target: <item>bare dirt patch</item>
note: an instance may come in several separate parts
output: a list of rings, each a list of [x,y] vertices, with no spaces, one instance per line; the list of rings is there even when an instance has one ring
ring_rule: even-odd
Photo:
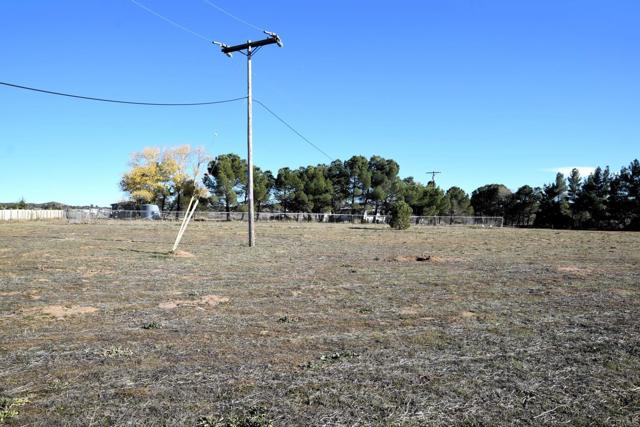
[[[455,264],[462,263],[466,261],[465,259],[460,257],[444,256],[432,256],[430,261],[435,264]]]
[[[30,290],[25,293],[23,292],[18,291],[0,292],[0,297],[8,297],[12,296],[23,295],[30,299],[35,300],[37,300],[41,298],[41,297],[36,290]]]
[[[398,256],[390,258],[389,261],[396,262],[426,262],[431,260],[433,258],[429,255],[418,255],[416,256]]]
[[[101,275],[106,275],[113,274],[113,271],[109,269],[105,269],[99,268],[97,269],[86,269],[88,270],[82,272],[82,276],[87,279],[95,277]]]
[[[400,309],[398,313],[403,316],[417,316],[420,312],[420,307],[414,306],[408,306]]]
[[[170,255],[174,257],[181,258],[191,258],[195,257],[195,255],[187,251],[181,250],[177,250],[174,252],[170,252]]]
[[[630,297],[635,295],[638,293],[628,289],[613,289],[612,291],[616,294],[623,297]]]
[[[223,297],[216,295],[206,295],[197,300],[175,300],[164,302],[159,304],[158,307],[165,309],[174,309],[180,307],[189,307],[208,306],[213,307],[218,305],[229,301],[229,297]]]
[[[575,276],[582,277],[586,276],[594,272],[589,268],[581,267],[574,265],[566,265],[564,266],[559,266],[555,268],[558,272]]]
[[[25,315],[41,315],[54,317],[58,320],[61,320],[69,316],[89,314],[97,312],[98,308],[87,306],[73,306],[67,307],[59,305],[51,305],[27,309],[22,312]]]
[[[10,291],[8,292],[0,292],[0,296],[10,296],[19,295],[22,293],[18,291]]]

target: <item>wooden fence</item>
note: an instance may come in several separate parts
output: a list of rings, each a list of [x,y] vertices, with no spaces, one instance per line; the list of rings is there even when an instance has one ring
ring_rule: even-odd
[[[0,210],[0,221],[18,221],[39,220],[62,219],[66,218],[65,211],[63,210],[53,210],[31,209],[8,209],[6,210]]]

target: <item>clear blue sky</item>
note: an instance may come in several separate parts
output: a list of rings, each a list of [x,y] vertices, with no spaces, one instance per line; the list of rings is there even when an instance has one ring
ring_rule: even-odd
[[[514,189],[523,184],[540,185],[553,180],[554,170],[559,167],[609,165],[616,170],[640,155],[640,3],[636,0],[484,0],[379,0],[274,1],[214,0],[216,4],[252,24],[280,33],[286,47],[267,46],[254,58],[254,95],[335,158],[377,154],[398,160],[402,174],[426,182],[425,170],[443,170],[437,182],[446,188],[457,184],[469,192],[483,184],[499,182]],[[6,0],[0,2],[0,81],[99,97],[168,102],[211,100],[245,96],[246,61],[243,56],[225,57],[213,45],[146,12],[128,0]],[[206,107],[172,108],[127,106],[72,100],[0,87],[0,201],[59,201],[72,204],[108,204],[123,198],[117,183],[127,167],[129,153],[147,146],[204,145],[212,155],[230,152],[245,155],[245,107],[243,102]],[[144,5],[210,39],[235,44],[264,35],[199,0],[137,0]],[[273,170],[329,161],[256,105],[255,110],[255,164]]]

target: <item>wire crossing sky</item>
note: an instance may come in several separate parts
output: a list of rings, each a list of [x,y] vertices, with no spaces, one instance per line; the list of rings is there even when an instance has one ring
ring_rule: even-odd
[[[85,100],[123,104],[147,106],[169,106],[173,107],[196,106],[201,106],[228,103],[245,99],[248,97],[240,97],[231,99],[210,101],[195,102],[175,103],[148,102],[142,101],[121,100],[109,99],[94,97],[65,93],[19,85],[6,82],[0,82],[0,85],[41,93]]]
[[[157,12],[150,8],[135,0],[128,0],[137,6],[155,16],[167,22],[171,25],[197,37],[205,41],[209,41],[209,38],[184,26],[165,16]]]
[[[19,85],[0,81],[0,85],[30,91],[52,95],[60,96],[84,100],[122,104],[146,106],[181,107],[206,106],[234,102],[247,99],[247,97],[242,97],[224,100],[196,102],[176,103],[147,102],[141,101],[119,100],[101,98],[58,92]],[[256,99],[253,100],[266,110],[270,114],[301,138],[305,142],[325,156],[331,161],[336,160],[312,142],[282,118],[260,101]]]
[[[222,8],[211,1],[209,0],[203,0],[204,2],[205,3],[226,15],[239,22],[249,27],[261,32],[265,31],[265,29],[252,24],[233,14]]]
[[[256,99],[253,100],[262,107],[273,116],[282,123],[286,126],[308,144],[325,156],[331,162],[337,158],[331,156],[315,144],[307,139],[306,137],[299,132],[283,119],[274,112],[262,102]]]
[[[427,171],[442,171],[436,182],[445,189],[456,184],[469,192],[484,184],[502,183],[513,189],[525,184],[539,186],[554,179],[555,171],[580,166],[610,165],[614,171],[639,156],[640,116],[640,3],[631,0],[605,1],[405,0],[391,3],[380,0],[304,2],[285,0],[266,2],[218,0],[128,0],[109,2],[94,0],[62,0],[55,2],[27,0],[0,3],[0,37],[7,42],[0,47],[0,81],[26,87],[113,100],[167,103],[226,101],[211,108],[153,108],[109,102],[85,102],[65,96],[43,96],[0,84],[0,202],[28,201],[107,205],[124,197],[117,186],[131,153],[147,146],[204,145],[212,155],[233,152],[244,156],[246,139],[246,58],[225,58],[211,40],[237,44],[263,37],[262,28],[281,34],[286,47],[259,53],[254,59],[254,96],[268,107],[254,110],[254,155],[256,165],[269,170],[323,163],[357,154],[390,157],[400,163],[400,176],[428,182]]]

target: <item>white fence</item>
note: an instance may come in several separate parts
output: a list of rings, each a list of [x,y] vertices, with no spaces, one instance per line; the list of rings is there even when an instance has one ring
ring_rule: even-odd
[[[51,210],[29,209],[10,209],[6,210],[0,210],[0,221],[17,221],[38,220],[61,219],[66,218],[64,210]]]
[[[317,213],[261,212],[256,214],[256,221],[269,221],[331,223],[370,223],[385,224],[391,219],[387,216],[381,215],[376,216],[370,215],[362,215]],[[411,216],[411,225],[422,226],[461,226],[503,227],[503,217],[450,216]],[[97,220],[136,220],[147,219],[142,211],[130,210],[89,209],[81,210],[67,210],[67,218],[72,222],[89,222]],[[196,221],[248,221],[248,213],[242,212],[196,211],[192,219]],[[158,220],[169,221],[182,220],[184,216],[184,211],[162,212]]]

